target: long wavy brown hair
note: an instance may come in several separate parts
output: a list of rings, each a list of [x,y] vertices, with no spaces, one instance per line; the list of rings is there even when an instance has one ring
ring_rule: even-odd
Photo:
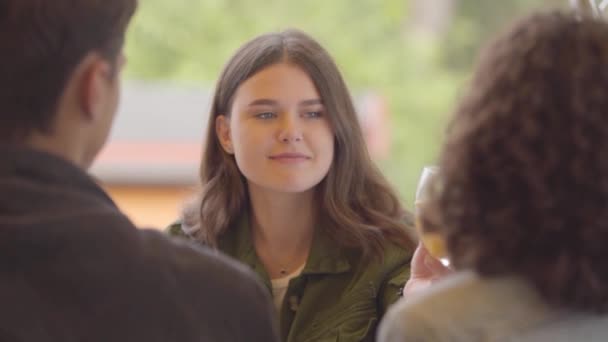
[[[608,312],[608,306],[608,133],[608,23],[589,19],[580,19],[567,13],[553,12],[535,14],[520,21],[486,48],[482,54],[467,93],[454,114],[441,155],[439,183],[422,213],[423,227],[438,230],[447,237],[449,254],[455,267],[474,269],[484,276],[516,274],[528,280],[550,304],[560,307],[591,312]]]
[[[234,157],[221,148],[215,129],[216,116],[230,112],[234,94],[243,82],[261,70],[277,63],[289,63],[304,70],[313,81],[325,107],[335,136],[335,153],[333,162],[326,177],[317,187],[316,195],[324,226],[338,243],[345,246],[359,248],[364,252],[380,255],[387,239],[407,248],[414,246],[406,231],[411,228],[412,220],[411,214],[402,207],[395,193],[374,164],[368,154],[350,94],[334,61],[322,46],[305,33],[295,30],[288,30],[283,32],[264,34],[244,44],[227,63],[217,83],[208,122],[206,141],[200,170],[201,188],[199,195],[184,211],[182,228],[204,244],[217,246],[218,237],[229,228],[249,207],[246,180],[237,167]]]

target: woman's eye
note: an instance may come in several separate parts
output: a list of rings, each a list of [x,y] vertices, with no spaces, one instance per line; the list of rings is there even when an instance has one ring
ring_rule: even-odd
[[[270,119],[276,116],[275,115],[273,112],[262,112],[264,113],[259,113],[255,115],[257,118],[264,119]]]
[[[322,112],[320,111],[309,111],[305,113],[305,116],[309,118],[317,118],[322,116]]]

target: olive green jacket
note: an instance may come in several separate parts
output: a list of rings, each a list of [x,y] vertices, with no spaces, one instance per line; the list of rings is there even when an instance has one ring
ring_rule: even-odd
[[[360,252],[342,247],[330,238],[323,229],[317,229],[306,265],[299,276],[290,280],[284,302],[279,313],[281,339],[286,342],[373,341],[378,323],[388,307],[401,296],[402,289],[409,276],[412,251],[387,243],[382,260],[364,260]],[[257,256],[252,242],[248,220],[242,219],[221,236],[218,244],[221,251],[250,266],[260,277],[271,292],[271,283],[268,275]],[[169,235],[187,237],[181,228],[181,224],[177,223],[168,228]]]

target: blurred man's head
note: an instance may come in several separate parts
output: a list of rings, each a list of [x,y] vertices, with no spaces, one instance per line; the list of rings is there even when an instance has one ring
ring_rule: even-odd
[[[137,5],[137,0],[1,0],[0,5],[0,44],[2,48],[0,61],[0,144],[23,144],[58,154],[82,167],[88,167],[107,139],[119,99],[120,72],[125,60],[122,51],[126,29]]]

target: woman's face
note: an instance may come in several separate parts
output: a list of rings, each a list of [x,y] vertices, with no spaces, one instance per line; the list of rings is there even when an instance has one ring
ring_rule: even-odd
[[[308,75],[299,67],[285,63],[278,63],[261,70],[241,84],[235,94],[231,110],[228,116],[220,114],[216,121],[216,132],[225,151],[234,155],[239,169],[251,185],[279,192],[303,192],[313,189],[327,174],[332,163],[334,154],[334,135],[323,104],[314,84]]]

